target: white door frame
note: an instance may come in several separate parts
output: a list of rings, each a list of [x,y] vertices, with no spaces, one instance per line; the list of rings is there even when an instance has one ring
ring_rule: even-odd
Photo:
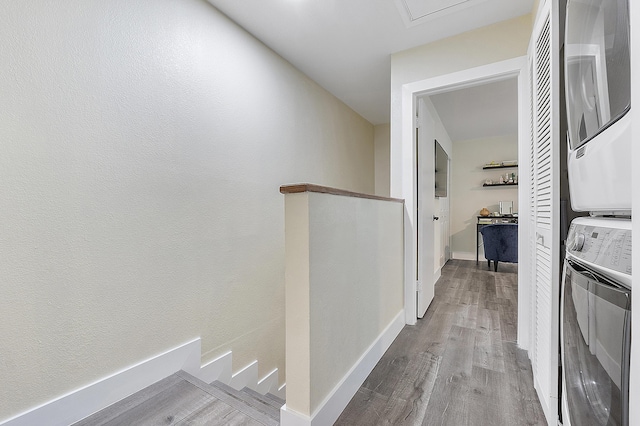
[[[528,84],[527,55],[511,59],[427,79],[407,83],[402,86],[400,139],[391,141],[392,145],[402,145],[396,150],[392,147],[391,152],[402,152],[401,156],[392,156],[391,167],[401,169],[402,179],[402,197],[406,200],[415,198],[415,181],[414,177],[415,159],[415,121],[417,100],[419,96],[436,94],[475,86],[516,77],[518,81],[518,121],[519,161],[522,157],[528,145],[529,124],[528,120],[530,106]],[[520,270],[518,283],[519,287],[518,314],[518,344],[525,349],[529,347],[529,331],[528,327],[530,312],[528,299],[530,283],[524,278],[529,276],[520,269],[524,264],[519,266]],[[405,315],[407,324],[416,324],[416,285],[414,273],[405,273]],[[405,232],[405,271],[415,271],[417,235],[411,235]],[[519,229],[519,241],[528,241],[528,230],[525,222],[521,217]],[[519,189],[519,205],[526,206],[528,187],[521,185]],[[405,223],[415,223],[415,209],[405,209]],[[522,258],[526,260],[526,253],[521,252]]]

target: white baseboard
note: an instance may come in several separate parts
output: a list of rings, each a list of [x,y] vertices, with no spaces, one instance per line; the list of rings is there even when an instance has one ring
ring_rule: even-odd
[[[273,388],[269,393],[270,393],[284,400],[286,400],[286,383],[276,389],[277,388]]]
[[[312,424],[310,417],[304,415],[287,408],[286,404],[280,409],[280,426],[308,426]]]
[[[199,361],[201,350],[201,342],[199,338],[178,347],[153,357],[98,381],[13,417],[0,423],[7,426],[58,425],[68,425],[86,417],[184,368],[188,369],[193,371],[194,359]]]
[[[232,376],[232,352],[229,352],[201,367],[201,340],[198,338],[127,368],[105,378],[10,418],[0,422],[0,426],[31,426],[35,425],[64,426],[74,423],[127,397],[177,372],[182,370],[208,383],[218,380],[238,389],[246,386],[261,393],[272,393],[284,399],[285,384],[278,389],[278,370],[275,369],[258,382],[258,362],[255,361]]]
[[[281,426],[319,426],[330,425],[334,423],[378,362],[405,325],[405,314],[403,309],[378,337],[320,405],[318,409],[309,417],[289,409],[286,405],[281,408]]]
[[[238,391],[245,387],[249,387],[253,390],[257,390],[258,376],[258,362],[254,361],[237,372],[233,374],[231,380],[228,385]]]
[[[452,259],[461,260],[476,260],[476,255],[475,253],[467,252],[453,252],[451,253],[451,257]],[[479,260],[485,260],[484,255],[480,255],[481,259]]]
[[[217,380],[226,383],[230,382],[232,375],[232,352],[227,352],[225,354],[202,366],[198,372],[188,372],[191,374],[207,383],[211,383]]]
[[[278,386],[278,369],[275,369],[258,382],[255,390],[261,394],[273,393],[274,388],[277,392]]]

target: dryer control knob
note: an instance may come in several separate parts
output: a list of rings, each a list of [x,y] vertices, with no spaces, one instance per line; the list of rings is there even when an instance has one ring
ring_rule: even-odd
[[[572,250],[580,252],[583,249],[585,241],[585,235],[581,233],[578,233],[575,237],[573,243]]]

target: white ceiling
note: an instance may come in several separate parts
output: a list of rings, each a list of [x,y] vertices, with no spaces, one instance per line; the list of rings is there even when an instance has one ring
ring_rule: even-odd
[[[287,0],[207,0],[213,5],[373,124],[389,123],[390,113],[390,55],[394,53],[504,20],[529,13],[535,0]],[[409,7],[418,18],[428,11],[447,4],[451,6],[430,14],[420,24],[406,27],[399,7]]]
[[[437,111],[444,126],[453,142],[513,134],[517,134],[518,114],[517,87],[517,78],[506,80],[454,91],[429,96]]]
[[[470,7],[474,3],[487,0],[394,0],[407,27],[423,23],[429,19],[436,19],[444,15],[444,13],[453,13],[463,8]]]

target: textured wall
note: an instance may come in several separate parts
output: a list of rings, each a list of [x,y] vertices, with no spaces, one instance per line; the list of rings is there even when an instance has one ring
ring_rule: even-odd
[[[294,319],[287,326],[288,373],[296,378],[287,384],[287,405],[289,409],[307,416],[312,416],[374,342],[404,308],[403,203],[315,193],[287,194],[286,220],[287,240],[287,315]]]
[[[389,197],[390,179],[390,125],[388,123],[374,126],[375,170],[375,194],[381,196]]]
[[[499,176],[508,173],[519,173],[518,168],[510,168],[490,170],[483,170],[482,166],[493,161],[518,160],[518,144],[517,135],[507,135],[490,138],[453,142],[454,159],[451,180],[452,184],[451,209],[451,245],[453,254],[457,258],[475,258],[476,230],[477,216],[482,208],[486,207],[492,212],[499,211],[499,201],[513,201],[514,212],[519,212],[518,193],[518,186],[503,187],[482,187],[486,178],[495,181],[499,180]],[[484,259],[482,247],[480,247],[480,260]]]
[[[26,0],[5,3],[0,14],[0,139],[3,145],[0,160],[0,277],[0,311],[4,320],[0,332],[0,419],[31,408],[201,335],[205,362],[228,350],[234,351],[234,370],[258,358],[261,377],[277,366],[284,376],[284,236],[283,199],[277,188],[284,183],[307,181],[369,193],[374,191],[373,126],[201,0],[80,1],[52,2]]]
[[[311,368],[311,414],[315,410],[403,308],[404,291],[403,278],[403,204],[320,194],[310,194],[309,221],[310,256]]]

